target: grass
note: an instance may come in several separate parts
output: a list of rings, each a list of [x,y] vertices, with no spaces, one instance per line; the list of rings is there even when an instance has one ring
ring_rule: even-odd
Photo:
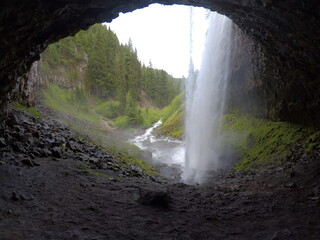
[[[100,119],[98,115],[91,109],[88,103],[85,98],[80,101],[82,102],[78,102],[76,92],[66,89],[60,87],[54,84],[50,83],[47,89],[44,90],[44,96],[45,102],[44,100],[45,105],[46,105],[54,110],[81,120],[83,120],[92,123],[96,123],[96,124],[100,123]]]
[[[12,105],[14,109],[22,111],[26,111],[30,114],[36,117],[41,118],[42,118],[42,116],[38,111],[36,108],[32,107],[28,107],[23,105],[22,103],[18,102],[14,102],[13,105]]]
[[[108,118],[114,118],[118,116],[119,109],[120,103],[121,102],[115,101],[106,101],[101,103],[95,107],[95,111],[102,116]]]
[[[155,122],[159,121],[162,117],[161,109],[149,108],[140,108],[140,110],[142,115],[143,121],[143,125],[142,123],[141,128],[148,128],[152,126]]]
[[[121,128],[128,128],[130,124],[129,125],[129,120],[127,116],[120,116],[114,120],[114,123],[116,127]]]
[[[169,105],[162,110],[163,122],[163,123],[157,130],[158,133],[178,139],[182,139],[184,131],[184,122],[185,110],[185,106],[183,103],[183,98],[184,94],[182,93],[176,97]]]
[[[182,104],[164,123],[165,124],[161,125],[157,131],[158,133],[178,139],[182,139],[184,131],[184,118],[185,114],[184,107]]]
[[[162,109],[152,108],[146,108],[138,107],[141,114],[143,120],[141,124],[137,127],[145,129],[151,127],[153,124],[161,119],[165,121],[170,118],[172,119],[172,115],[174,115],[177,110],[181,111],[182,102],[183,94],[180,94],[166,107]],[[100,104],[95,107],[95,111],[102,116],[111,119],[114,123],[116,127],[121,128],[127,128],[131,127],[130,122],[128,117],[124,115],[119,115],[118,110],[119,112],[119,107],[120,103],[117,101],[112,101],[108,101],[100,102]],[[181,130],[177,130],[179,131],[175,133],[175,136],[178,136],[182,134]]]

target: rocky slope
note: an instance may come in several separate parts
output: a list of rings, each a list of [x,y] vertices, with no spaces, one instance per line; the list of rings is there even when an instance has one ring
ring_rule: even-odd
[[[105,176],[114,175],[115,170],[117,177],[126,176],[140,177],[148,175],[143,170],[133,165],[127,165],[117,160],[111,155],[98,146],[97,146],[75,133],[65,126],[57,121],[48,118],[42,119],[33,116],[26,112],[13,110],[5,121],[1,123],[0,127],[1,131],[0,135],[1,163],[19,167],[23,166],[32,167],[41,166],[41,162],[50,159],[57,162],[61,159],[72,159],[73,164],[78,165],[86,171],[90,173]],[[89,169],[96,169],[96,172]]]
[[[8,240],[33,239],[160,239],[266,239],[304,239],[317,240],[320,234],[320,181],[318,174],[320,170],[319,153],[315,151],[312,155],[299,157],[296,164],[276,169],[268,169],[264,171],[249,171],[244,174],[232,171],[213,176],[211,182],[203,186],[157,183],[139,169],[132,166],[124,166],[108,153],[82,139],[63,125],[47,118],[39,119],[22,112],[14,111],[7,120],[1,124],[0,151],[1,158],[0,171],[0,238]]]

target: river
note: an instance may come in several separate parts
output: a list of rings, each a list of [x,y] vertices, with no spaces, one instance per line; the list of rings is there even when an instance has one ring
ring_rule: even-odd
[[[158,171],[163,175],[172,180],[181,181],[181,176],[183,171],[185,160],[185,142],[169,137],[163,136],[155,132],[155,129],[163,123],[161,119],[149,128],[142,134],[129,139],[129,142],[137,146],[143,151],[149,152],[152,156],[150,160],[150,163],[155,166]]]

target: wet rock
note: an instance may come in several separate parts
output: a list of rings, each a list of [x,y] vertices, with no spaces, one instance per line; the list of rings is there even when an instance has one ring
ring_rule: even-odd
[[[49,149],[45,148],[43,149],[41,149],[40,156],[43,157],[47,157],[51,155],[52,155],[52,153]]]
[[[26,148],[25,150],[25,145],[20,142],[13,142],[11,145],[12,149],[17,152],[22,153],[27,153]]]
[[[11,196],[11,200],[16,201],[20,200],[19,199],[16,193],[17,192],[13,192]]]
[[[282,240],[289,239],[288,236],[289,238],[292,234],[290,230],[286,229],[285,230],[276,232],[274,234],[271,238],[271,240]]]
[[[69,141],[66,143],[66,147],[73,151],[78,152],[82,152],[82,149],[80,145],[74,141]]]
[[[52,148],[52,156],[53,156],[57,158],[61,158],[62,156],[62,151],[63,151],[61,147],[56,147]]]
[[[6,140],[4,138],[0,138],[0,148],[2,148],[6,146]]]
[[[293,182],[289,182],[291,183],[288,183],[284,185],[286,188],[295,189],[297,188],[297,184]]]
[[[34,167],[35,166],[33,162],[34,161],[32,161],[29,159],[23,159],[21,162],[25,165],[30,167]]]
[[[167,207],[171,201],[171,197],[169,191],[166,189],[156,189],[144,188],[140,188],[139,191],[139,196],[138,202],[139,202],[144,205],[157,206],[163,207]]]

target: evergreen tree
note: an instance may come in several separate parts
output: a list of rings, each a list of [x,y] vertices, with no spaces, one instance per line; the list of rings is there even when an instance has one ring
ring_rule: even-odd
[[[127,98],[128,93],[135,103],[139,103],[139,97],[142,90],[146,93],[150,101],[155,105],[159,107],[163,107],[169,104],[172,99],[180,92],[180,80],[175,79],[163,70],[154,69],[150,60],[149,66],[142,66],[137,55],[137,50],[133,47],[131,38],[127,45],[121,45],[115,33],[102,24],[96,24],[86,31],[81,31],[73,37],[69,37],[49,46],[43,54],[43,66],[47,69],[58,69],[61,65],[71,69],[84,59],[88,60],[86,75],[87,82],[86,91],[98,97],[105,99],[114,99],[120,102],[119,110],[122,114],[126,112]]]

